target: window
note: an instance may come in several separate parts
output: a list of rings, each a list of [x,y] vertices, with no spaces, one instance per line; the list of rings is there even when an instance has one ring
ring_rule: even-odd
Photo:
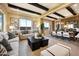
[[[31,20],[27,20],[26,26],[28,27],[32,27],[32,21]]]
[[[0,32],[3,31],[3,15],[4,14],[0,13]]]
[[[20,19],[19,22],[19,26],[22,27],[26,27],[28,25],[26,24],[27,20],[25,19]]]
[[[19,26],[22,27],[32,27],[32,21],[30,20],[24,19],[20,19]]]
[[[50,27],[49,23],[48,22],[44,22],[44,27],[45,29],[49,29]]]
[[[74,28],[74,24],[68,24],[68,28],[71,29],[69,28]]]
[[[22,30],[24,29],[24,30],[28,29],[26,30],[31,30],[32,25],[32,21],[27,19],[20,19],[19,21],[19,25]]]

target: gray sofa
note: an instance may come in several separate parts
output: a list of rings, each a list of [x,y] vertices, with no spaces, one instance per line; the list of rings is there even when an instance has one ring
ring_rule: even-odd
[[[15,37],[17,38],[10,39],[9,42],[12,48],[12,51],[8,52],[8,55],[13,56],[18,56],[19,54],[19,37]]]
[[[10,45],[12,48],[12,50],[6,53],[10,56],[18,56],[19,54],[19,37],[16,37],[12,39],[8,39],[8,37],[7,32],[0,32],[0,42],[2,38],[1,35],[5,35],[4,36],[8,41]]]

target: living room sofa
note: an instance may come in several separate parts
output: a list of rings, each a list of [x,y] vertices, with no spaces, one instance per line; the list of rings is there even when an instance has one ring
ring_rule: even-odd
[[[10,40],[9,41],[10,44],[12,48],[12,51],[8,52],[8,55],[13,56],[19,56],[19,37],[15,37],[17,38],[14,38]]]
[[[12,49],[12,50],[8,52],[7,50],[7,55],[12,56],[18,56],[19,54],[19,37],[15,36],[17,37],[10,39],[9,38],[7,33],[9,32],[0,32],[0,42],[2,39],[1,35],[3,35],[6,39],[6,41],[7,39],[9,43]]]

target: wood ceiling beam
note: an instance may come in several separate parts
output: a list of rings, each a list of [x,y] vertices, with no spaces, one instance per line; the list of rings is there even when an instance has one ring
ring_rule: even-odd
[[[75,11],[69,6],[65,8],[67,9],[67,10],[74,15],[76,15]]]
[[[39,13],[35,11],[34,11],[24,8],[17,6],[13,5],[8,3],[8,6],[12,8],[24,11],[29,12],[34,14],[41,15],[41,13]]]
[[[28,12],[39,15],[40,15],[42,14],[31,10],[30,10],[20,7],[10,4],[8,4],[9,7],[13,7],[11,8],[17,9]],[[57,19],[58,18],[51,17],[53,19]],[[47,15],[46,17],[48,17]],[[50,18],[50,17],[49,17],[49,18]]]
[[[51,8],[45,13],[40,16],[40,18],[42,18],[48,16],[48,15],[57,11],[61,9],[70,5],[69,3],[65,4],[66,3],[62,3],[53,8]]]
[[[41,5],[37,3],[27,3],[34,6],[43,10],[48,11],[49,9],[44,6]]]
[[[60,17],[64,18],[66,17],[56,12],[52,13]]]
[[[58,20],[57,19],[57,18],[49,16],[47,16],[49,18]]]

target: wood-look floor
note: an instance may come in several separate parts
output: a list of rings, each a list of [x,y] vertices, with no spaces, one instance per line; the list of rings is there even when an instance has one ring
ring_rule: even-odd
[[[32,52],[27,42],[27,40],[20,41],[20,56],[40,56],[40,52],[49,47],[57,43],[60,43],[68,46],[71,47],[71,56],[79,56],[79,41],[78,40],[76,41],[71,41],[64,39],[65,40],[62,39],[49,36],[47,38],[49,39],[49,43],[48,46],[44,47],[41,47],[40,49],[33,51]]]

